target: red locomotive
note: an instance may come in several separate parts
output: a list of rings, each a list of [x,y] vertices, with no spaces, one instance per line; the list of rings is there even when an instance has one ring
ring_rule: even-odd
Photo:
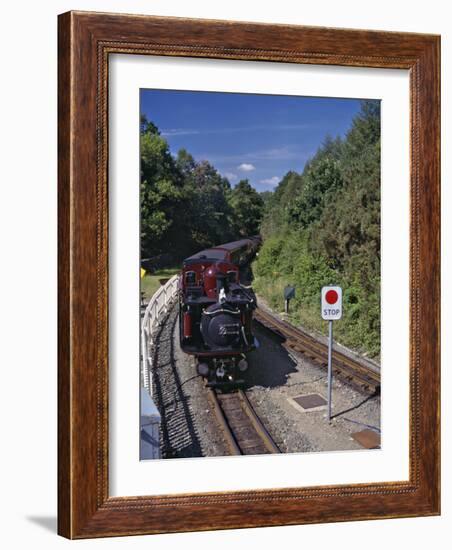
[[[184,260],[180,282],[180,348],[186,353],[197,357],[197,372],[207,379],[209,385],[239,383],[239,373],[247,370],[248,364],[245,354],[255,348],[255,341],[252,330],[253,311],[256,307],[256,298],[251,287],[247,285],[248,265],[260,245],[260,237],[252,237],[206,249]]]

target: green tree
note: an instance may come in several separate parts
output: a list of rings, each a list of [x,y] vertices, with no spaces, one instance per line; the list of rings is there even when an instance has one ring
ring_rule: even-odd
[[[186,149],[182,148],[178,152],[176,159],[176,165],[179,170],[184,178],[188,178],[192,176],[196,166],[196,163],[192,155],[188,153]]]
[[[255,265],[257,290],[276,304],[280,303],[281,284],[295,283],[298,290],[292,311],[297,311],[301,321],[312,328],[323,329],[323,325],[318,319],[318,299],[321,286],[335,282],[344,288],[344,316],[336,331],[337,335],[347,344],[377,356],[380,348],[380,102],[363,100],[359,114],[353,120],[350,129],[344,139],[327,137],[315,155],[306,165],[302,174],[290,172],[284,177],[269,200],[262,222],[262,230],[265,240]]]
[[[261,233],[266,238],[276,233],[280,233],[285,231],[290,220],[289,211],[294,199],[302,189],[302,176],[294,171],[289,171],[282,179],[271,196],[265,204],[265,209],[261,225]]]
[[[140,196],[141,218],[141,253],[143,257],[156,255],[169,250],[178,251],[186,247],[186,243],[180,234],[185,221],[183,205],[187,198],[187,194],[184,188],[182,176],[169,150],[167,142],[160,134],[156,126],[142,116],[141,125],[141,177]]]
[[[289,208],[288,214],[291,222],[302,228],[306,228],[312,223],[320,218],[324,209],[325,205],[331,197],[336,195],[337,190],[342,187],[342,177],[340,161],[336,159],[326,151],[322,149],[314,159],[310,163],[303,173],[301,189]]]
[[[190,221],[189,226],[192,236],[194,249],[198,250],[225,242],[233,237],[233,230],[231,221],[233,217],[233,213],[227,198],[230,191],[230,185],[227,179],[221,176],[217,170],[207,161],[195,162],[184,153],[183,160],[186,187],[190,188],[190,201],[186,206],[190,214]],[[178,161],[181,166],[180,157]]]
[[[248,179],[240,180],[231,192],[229,201],[234,214],[234,220],[236,232],[240,236],[250,236],[258,234],[263,213],[264,203],[259,193],[250,185]]]

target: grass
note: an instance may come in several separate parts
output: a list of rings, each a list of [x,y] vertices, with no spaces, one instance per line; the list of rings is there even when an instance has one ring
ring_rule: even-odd
[[[152,296],[159,288],[161,285],[158,279],[169,279],[174,275],[179,273],[180,269],[176,268],[160,269],[151,274],[147,273],[141,280],[141,292],[143,292],[146,299],[149,300]]]
[[[288,319],[295,324],[301,324],[311,330],[326,334],[327,328],[327,324],[320,318],[320,301],[318,307],[314,308],[311,304],[307,304],[303,302],[300,296],[300,289],[296,287],[296,298],[290,301]],[[284,313],[284,288],[290,282],[280,278],[273,279],[260,277],[257,276],[253,284],[255,291],[263,297],[274,311],[281,314]]]
[[[301,289],[296,288],[296,298],[290,301],[289,314],[286,319],[294,325],[300,325],[311,331],[320,333],[327,336],[328,330],[328,323],[321,318],[320,311],[320,295],[317,303],[311,303],[303,298]],[[256,277],[253,283],[253,287],[258,296],[262,296],[273,310],[280,314],[284,313],[284,300],[283,295],[284,287],[293,281],[286,280],[278,273],[274,273],[274,277]],[[355,333],[347,323],[347,319],[345,315],[341,321],[336,322],[334,328],[335,333],[334,340],[344,345],[357,352],[368,356],[379,361],[379,353],[368,349],[362,345],[362,336]]]

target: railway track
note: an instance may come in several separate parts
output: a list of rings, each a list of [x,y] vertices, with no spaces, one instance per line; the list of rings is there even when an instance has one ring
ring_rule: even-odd
[[[214,408],[215,414],[224,434],[227,443],[232,455],[249,455],[279,453],[281,452],[257,416],[245,392],[239,389],[229,393],[222,393],[209,387],[207,389],[209,398]]]
[[[321,366],[327,368],[328,352],[327,346],[302,330],[273,316],[260,308],[254,311],[254,320],[281,337],[284,341],[284,346],[297,352],[302,353]],[[332,358],[333,374],[343,381],[357,389],[367,394],[378,394],[380,391],[380,374],[379,369],[366,366],[343,353],[335,349]]]

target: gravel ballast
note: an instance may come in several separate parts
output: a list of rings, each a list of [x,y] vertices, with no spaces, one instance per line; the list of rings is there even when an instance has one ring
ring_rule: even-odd
[[[212,408],[207,396],[202,378],[196,372],[194,358],[182,352],[179,345],[178,310],[177,304],[174,304],[157,336],[154,354],[153,383],[153,396],[162,418],[161,427],[161,440],[162,458],[184,458],[204,456],[225,456],[229,453],[221,431],[216,422]]]
[[[293,398],[302,395],[317,394],[326,399],[327,395],[327,374],[326,369],[312,362],[302,354],[286,350],[281,344],[281,339],[255,321],[254,328],[259,347],[248,355],[250,368],[245,375],[245,389],[256,412],[282,452],[309,452],[353,450],[363,449],[352,437],[353,433],[369,428],[379,434],[380,426],[380,396],[365,396],[337,380],[333,380],[333,419],[329,424],[326,417],[326,407],[305,411],[293,403]],[[229,451],[215,417],[204,386],[204,382],[196,373],[194,358],[182,352],[179,343],[177,305],[173,305],[156,338],[156,346],[154,352],[153,387],[154,400],[162,416],[161,433],[162,458],[212,456],[226,456]]]

